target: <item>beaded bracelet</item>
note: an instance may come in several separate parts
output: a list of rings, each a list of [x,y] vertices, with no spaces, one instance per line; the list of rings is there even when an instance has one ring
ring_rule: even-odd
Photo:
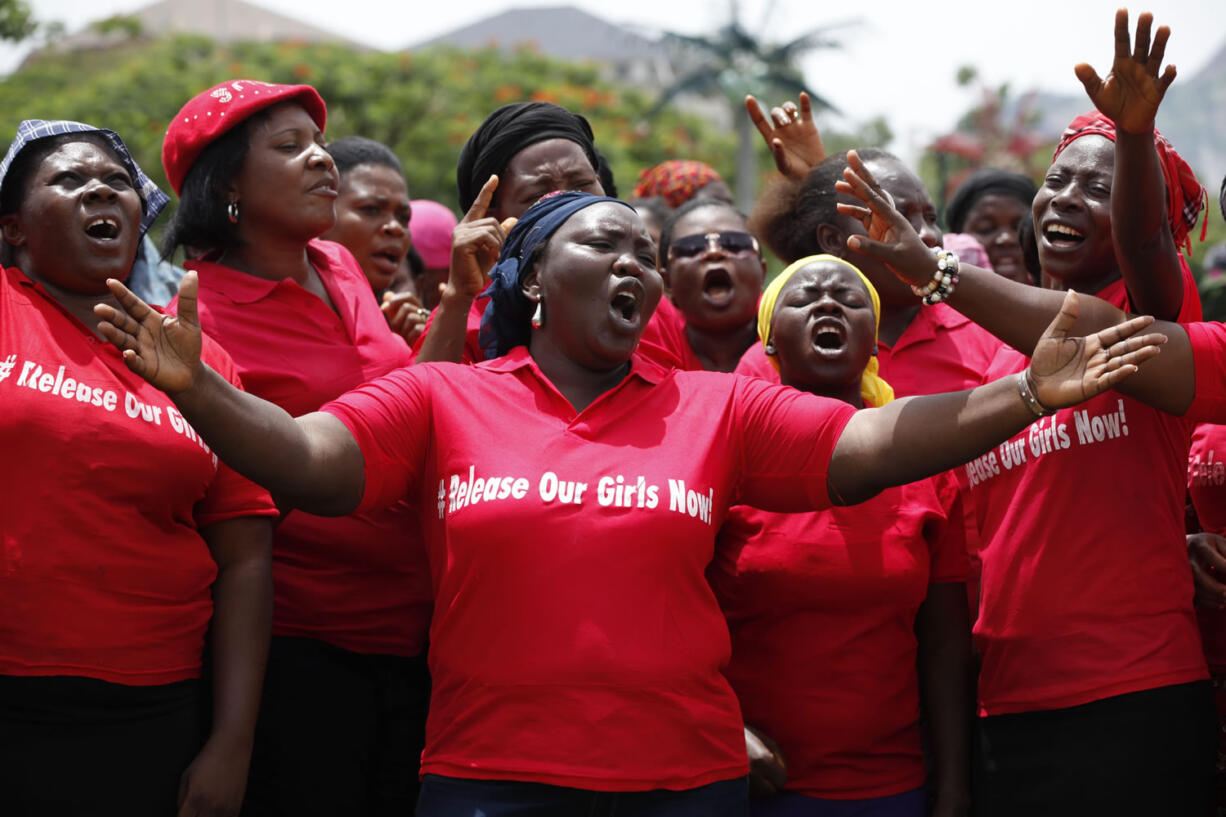
[[[1019,393],[1024,404],[1038,418],[1053,415],[1055,411],[1044,406],[1031,388],[1028,377],[1029,371],[1028,368],[1017,375],[1017,384]]]
[[[958,282],[959,261],[956,254],[939,248],[936,252],[937,268],[932,279],[923,287],[912,286],[912,290],[916,296],[921,298],[924,305],[932,305],[947,300],[954,291]]]

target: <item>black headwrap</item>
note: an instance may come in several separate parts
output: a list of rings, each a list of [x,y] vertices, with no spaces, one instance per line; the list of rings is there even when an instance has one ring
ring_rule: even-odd
[[[966,218],[974,203],[986,195],[995,194],[1009,196],[1017,199],[1029,208],[1037,192],[1037,187],[1031,179],[1021,174],[988,168],[976,171],[955,191],[947,207],[946,219],[950,232],[960,233],[964,231]]]
[[[461,211],[468,211],[482,187],[492,174],[501,174],[512,157],[527,146],[556,137],[568,139],[583,148],[594,170],[600,167],[592,130],[586,119],[552,103],[540,102],[523,102],[505,105],[490,114],[467,141],[460,154],[457,166],[457,184]]]

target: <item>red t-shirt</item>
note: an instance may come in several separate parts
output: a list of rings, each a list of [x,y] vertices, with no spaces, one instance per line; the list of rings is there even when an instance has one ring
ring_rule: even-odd
[[[879,375],[891,385],[897,397],[955,392],[979,386],[985,371],[1003,345],[997,338],[945,304],[922,307],[894,345],[878,342]],[[968,481],[961,469],[954,469],[954,473],[962,490],[962,507],[965,520],[965,539],[970,560],[967,580],[968,604],[973,620],[978,609],[981,537],[975,526],[974,497],[970,494]],[[763,350],[760,343],[747,350],[737,369],[738,373],[761,377],[771,382],[780,382],[779,374]]]
[[[0,447],[8,461],[0,476],[0,674],[30,676],[71,675],[136,686],[163,684],[199,677],[206,630],[212,614],[211,586],[218,570],[199,529],[237,517],[277,515],[269,494],[225,467],[183,419],[169,398],[127,368],[116,348],[100,339],[18,269],[0,271]],[[202,359],[237,386],[239,381],[228,355],[206,337]]]
[[[1188,494],[1195,508],[1202,530],[1226,537],[1226,425],[1200,424],[1193,431],[1188,462]],[[1226,675],[1226,611],[1211,610],[1197,607],[1196,611],[1207,662],[1214,675]]]
[[[411,352],[403,339],[390,330],[368,283],[351,254],[339,244],[313,240],[307,251],[337,311],[290,279],[271,281],[205,261],[186,264],[200,275],[199,311],[202,327],[223,343],[236,362],[247,390],[297,416],[309,413],[355,386],[412,362]],[[422,652],[429,623],[432,596],[416,509],[405,501],[377,511],[333,518],[292,511],[278,526],[274,542],[275,634],[317,639],[354,652],[412,656]]]
[[[648,359],[666,368],[676,368],[695,371],[703,370],[702,364],[692,349],[685,335],[685,319],[665,295],[649,320],[639,344],[638,352]],[[474,301],[467,315],[465,341],[461,359],[461,363],[472,364],[485,361],[485,355],[478,342],[482,317],[490,299],[486,296],[479,296]],[[415,343],[413,350],[414,354],[419,353],[422,344],[432,325],[433,313],[427,321],[422,334]]]
[[[786,511],[829,507],[826,476],[833,447],[854,410],[845,404],[727,374],[668,371],[636,355],[629,376],[578,414],[540,371],[523,346],[507,356],[475,366],[430,363],[391,373],[324,407],[345,422],[363,451],[366,478],[362,509],[378,507],[410,494],[422,505],[436,595],[429,656],[433,687],[422,772],[466,778],[510,779],[609,791],[689,788],[746,774],[747,764],[739,706],[720,669],[729,659],[728,629],[704,574],[728,506],[740,502]]]
[[[641,355],[666,368],[676,368],[689,371],[700,371],[704,369],[702,362],[692,348],[686,335],[686,323],[684,317],[668,297],[664,296],[649,320],[640,339],[638,350]]]
[[[1195,396],[1192,404],[1184,415],[1185,419],[1198,422],[1226,423],[1226,325],[1218,322],[1186,324],[1194,358],[1195,384]]]
[[[984,539],[981,609],[974,633],[982,658],[979,690],[981,713],[988,715],[1070,707],[1116,695],[1206,678],[1206,669],[1192,605],[1193,587],[1186,554],[1184,526],[1187,457],[1191,424],[1114,392],[1107,392],[1037,422],[996,449],[966,465]],[[1022,371],[1030,359],[1011,349],[1003,349],[988,370],[985,381]],[[1200,302],[1192,276],[1186,273],[1181,321],[1199,320]],[[1100,291],[1097,296],[1126,311],[1130,307],[1122,279]]]
[[[932,583],[966,581],[967,561],[958,486],[948,474],[887,490],[862,504],[809,513],[779,514],[742,506],[732,507],[717,539],[716,557],[707,574],[729,621],[733,656],[725,672],[739,698],[746,723],[758,727],[778,743],[788,764],[787,789],[810,797],[849,799],[882,797],[922,787],[927,776],[919,726],[920,708],[915,617]]]

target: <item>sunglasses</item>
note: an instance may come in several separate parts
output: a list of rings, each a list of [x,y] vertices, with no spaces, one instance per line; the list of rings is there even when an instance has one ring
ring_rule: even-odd
[[[717,233],[694,234],[672,240],[669,250],[670,256],[681,258],[694,257],[710,249],[720,249],[729,254],[739,254],[759,251],[758,241],[751,234],[741,231],[725,231]]]

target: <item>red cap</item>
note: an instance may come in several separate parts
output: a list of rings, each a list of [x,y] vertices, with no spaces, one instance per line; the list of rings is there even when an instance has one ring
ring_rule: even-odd
[[[292,99],[300,102],[322,132],[326,122],[326,106],[317,91],[310,85],[282,85],[244,79],[236,79],[220,84],[197,95],[186,103],[168,126],[162,150],[162,162],[169,184],[176,194],[180,193],[184,178],[202,151],[219,137],[252,115],[277,103]]]

